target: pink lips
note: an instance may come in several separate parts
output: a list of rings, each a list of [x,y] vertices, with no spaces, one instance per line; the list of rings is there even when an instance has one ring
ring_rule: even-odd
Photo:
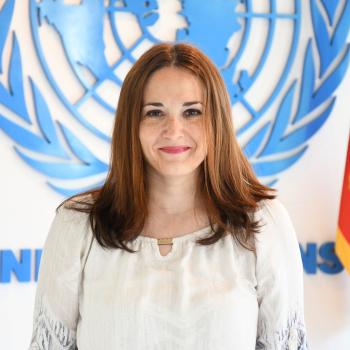
[[[186,151],[191,148],[190,147],[184,146],[177,146],[173,147],[163,147],[159,149],[167,153],[174,153],[172,154],[181,153]]]

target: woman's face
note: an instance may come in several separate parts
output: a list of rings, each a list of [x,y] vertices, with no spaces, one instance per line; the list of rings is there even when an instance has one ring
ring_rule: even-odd
[[[200,81],[193,75],[185,70],[172,67],[165,67],[153,73],[146,84],[144,92],[142,113],[139,134],[143,154],[147,162],[149,171],[155,171],[159,174],[166,176],[176,176],[194,173],[206,156],[206,145],[203,124],[204,113],[203,98],[203,89]]]

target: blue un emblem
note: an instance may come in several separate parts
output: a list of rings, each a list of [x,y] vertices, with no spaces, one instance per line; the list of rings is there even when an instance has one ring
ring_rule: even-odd
[[[349,64],[349,45],[346,41],[350,24],[350,1],[298,0],[218,0],[214,2],[195,0],[151,1],[123,0],[95,1],[31,0],[21,2],[16,8],[28,6],[28,16],[30,27],[27,40],[32,43],[36,58],[30,65],[38,64],[37,68],[45,78],[45,90],[24,68],[28,55],[23,54],[26,43],[21,41],[17,32],[11,24],[15,15],[15,0],[6,0],[0,9],[0,108],[0,129],[12,140],[18,156],[31,167],[48,178],[49,185],[56,191],[66,196],[100,185],[104,180],[108,167],[108,157],[104,154],[96,154],[92,142],[107,150],[119,91],[126,73],[141,54],[154,44],[164,41],[183,41],[195,44],[215,62],[225,80],[231,99],[236,132],[242,147],[261,181],[271,186],[278,181],[279,174],[297,162],[306,150],[310,139],[322,126],[330,115],[335,101],[334,93],[343,78]],[[9,60],[5,59],[6,44],[9,48]],[[306,22],[311,23],[310,29],[304,28]]]

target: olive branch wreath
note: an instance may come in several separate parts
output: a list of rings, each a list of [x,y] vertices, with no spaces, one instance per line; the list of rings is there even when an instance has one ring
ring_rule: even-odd
[[[350,13],[350,0],[346,0],[339,20],[334,23],[336,9],[339,1],[333,0],[331,5],[324,1],[310,0],[310,5],[314,37],[308,39],[303,60],[303,68],[300,84],[295,78],[282,97],[276,116],[263,124],[243,148],[258,177],[274,176],[297,161],[307,149],[307,142],[327,120],[334,106],[335,100],[334,92],[342,80],[349,65],[349,45],[346,40],[349,31],[350,23],[346,13]],[[7,71],[8,79],[8,88],[0,80],[0,104],[16,115],[21,121],[17,123],[0,114],[0,129],[15,142],[14,150],[24,162],[42,174],[50,178],[69,181],[93,177],[106,174],[108,165],[96,157],[91,151],[69,128],[59,121],[54,120],[43,94],[30,76],[27,77],[34,104],[34,116],[29,115],[24,90],[24,78],[19,44],[15,32],[12,32],[12,43]],[[0,10],[0,21],[4,28],[0,33],[0,79],[3,73],[3,51],[9,32],[14,10],[14,0],[7,0]],[[100,186],[102,182],[85,187],[66,188],[48,181],[48,185],[63,196],[69,196],[87,189]],[[50,156],[53,160],[38,159],[30,153],[42,156]],[[304,122],[311,113],[316,114],[310,121]],[[38,125],[39,132],[33,130],[33,121]],[[277,181],[276,177],[269,183],[270,187]],[[315,52],[318,60],[318,73],[316,67]],[[293,103],[298,107],[293,111]]]

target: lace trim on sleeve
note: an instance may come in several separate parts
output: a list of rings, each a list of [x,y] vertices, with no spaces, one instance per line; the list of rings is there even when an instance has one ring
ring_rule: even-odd
[[[279,350],[307,350],[309,349],[307,341],[305,326],[300,312],[293,312],[288,319],[286,326],[278,330],[269,333],[268,329],[269,329],[267,320],[260,320],[258,327],[258,334],[256,342],[256,350],[270,350],[274,349]]]
[[[76,333],[63,324],[61,321],[57,319],[51,311],[47,303],[41,298],[37,306],[35,306],[34,315],[34,321],[33,334],[29,350],[73,350],[77,349],[76,344]]]

